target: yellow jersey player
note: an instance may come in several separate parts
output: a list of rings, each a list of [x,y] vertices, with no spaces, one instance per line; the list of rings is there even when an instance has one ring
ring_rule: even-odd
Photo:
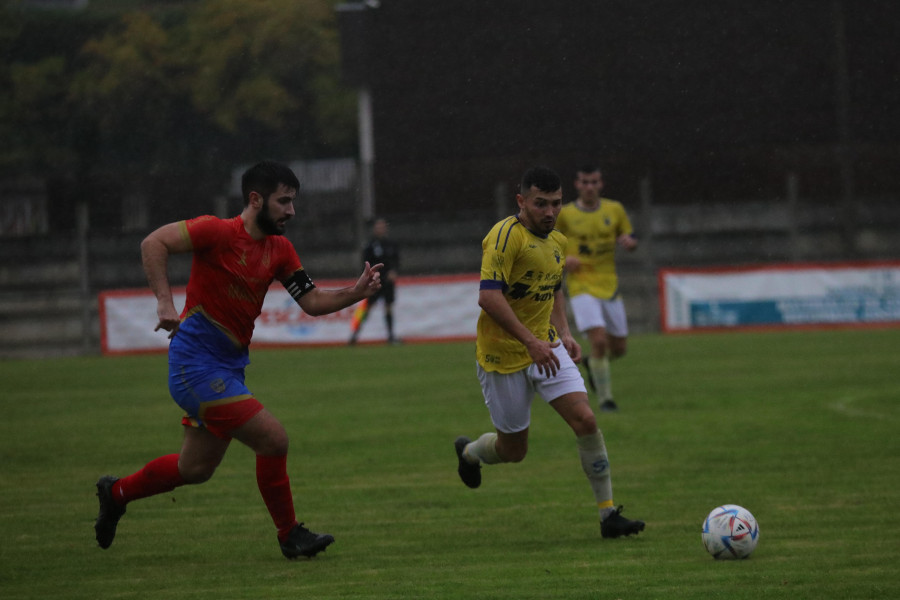
[[[609,463],[603,435],[598,428],[577,363],[582,351],[570,333],[561,286],[566,239],[555,227],[562,204],[562,194],[559,176],[547,167],[535,167],[524,174],[517,197],[519,213],[496,224],[484,239],[479,300],[482,309],[477,326],[476,355],[478,376],[495,431],[483,434],[474,441],[461,435],[455,442],[459,476],[469,488],[478,488],[481,483],[481,464],[520,462],[526,456],[532,399],[537,394],[557,412],[574,432],[581,465],[591,487],[600,512],[601,535],[606,538],[636,534],[644,529],[644,522],[625,518],[613,502]]]
[[[583,360],[602,411],[616,411],[618,407],[613,399],[610,372],[610,360],[622,357],[626,353],[628,330],[624,304],[619,292],[615,260],[616,246],[632,251],[638,246],[630,221],[621,203],[600,196],[603,189],[603,181],[600,169],[594,166],[585,166],[578,170],[575,181],[578,199],[561,207],[557,226],[569,239],[566,254],[566,285],[576,326],[587,338],[590,344],[590,355]]]

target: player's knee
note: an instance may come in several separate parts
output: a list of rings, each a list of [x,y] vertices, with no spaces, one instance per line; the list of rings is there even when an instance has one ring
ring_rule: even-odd
[[[179,463],[179,471],[182,478],[187,484],[198,484],[206,482],[212,477],[216,470],[218,463],[193,463],[183,464]]]
[[[574,417],[569,420],[569,424],[576,436],[582,436],[591,434],[597,430],[596,418],[593,412],[589,409],[585,411],[579,411]]]
[[[289,441],[287,432],[283,425],[266,411],[260,413],[238,431],[235,437],[254,451],[257,455],[274,456],[282,456],[288,453]]]
[[[615,338],[610,341],[609,348],[610,357],[614,359],[620,358],[624,356],[627,352],[627,342],[625,338]]]
[[[606,356],[608,350],[608,346],[606,342],[599,343],[591,343],[591,355],[597,357],[601,357]]]
[[[274,431],[268,435],[265,439],[261,440],[257,447],[254,449],[257,454],[271,456],[282,456],[288,454],[289,444],[289,439],[286,432],[282,429],[281,431]]]

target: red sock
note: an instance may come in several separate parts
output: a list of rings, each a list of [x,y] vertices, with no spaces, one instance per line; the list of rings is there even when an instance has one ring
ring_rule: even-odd
[[[269,512],[278,531],[278,539],[284,542],[293,527],[297,524],[288,474],[286,470],[287,455],[279,456],[268,456],[256,455],[256,470],[258,487]]]
[[[184,484],[184,481],[178,469],[178,454],[170,454],[158,458],[148,463],[140,470],[131,475],[118,480],[112,487],[112,497],[117,503],[124,505],[131,501],[170,491]]]

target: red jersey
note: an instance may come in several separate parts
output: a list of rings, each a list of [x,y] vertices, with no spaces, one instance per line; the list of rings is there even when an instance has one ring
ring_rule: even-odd
[[[245,231],[243,219],[239,216],[229,219],[222,219],[209,215],[179,222],[182,234],[193,246],[193,258],[191,272],[187,287],[185,308],[181,316],[182,320],[197,312],[201,312],[238,344],[245,347],[250,343],[255,321],[261,312],[266,292],[275,279],[283,282],[302,267],[298,256],[292,244],[283,236],[271,235],[256,241]]]

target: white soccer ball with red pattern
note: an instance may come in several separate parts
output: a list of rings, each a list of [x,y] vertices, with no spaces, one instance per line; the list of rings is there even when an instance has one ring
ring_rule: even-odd
[[[707,551],[716,559],[743,559],[748,557],[756,547],[759,537],[759,527],[755,518],[748,510],[740,506],[732,504],[727,504],[718,507],[711,511],[704,521],[702,531],[702,540]]]

